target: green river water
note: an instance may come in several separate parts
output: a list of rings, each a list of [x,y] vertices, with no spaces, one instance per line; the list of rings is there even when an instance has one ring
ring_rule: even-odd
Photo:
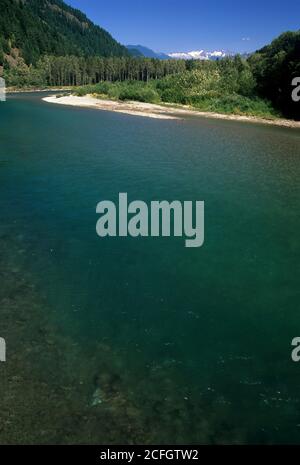
[[[46,104],[38,94],[10,96],[0,107],[0,243],[1,271],[5,270],[0,297],[0,335],[6,337],[8,360],[1,372],[7,384],[15,382],[4,370],[24,353],[29,340],[35,349],[26,361],[36,382],[40,376],[62,413],[52,414],[46,404],[43,413],[44,437],[38,437],[33,418],[40,414],[33,401],[23,410],[22,402],[31,382],[27,379],[15,384],[8,414],[19,418],[11,427],[11,437],[24,442],[26,425],[32,424],[33,432],[27,441],[38,442],[134,443],[141,442],[170,443],[284,443],[300,441],[300,365],[291,360],[291,340],[300,334],[299,279],[300,247],[300,130],[193,117],[182,120],[161,120]],[[119,192],[127,192],[130,200],[205,200],[205,242],[202,248],[185,248],[183,238],[99,238],[96,234],[96,204],[103,199],[117,201]],[[18,302],[15,306],[16,318],[26,302],[26,339],[15,347],[8,323],[2,331],[1,316],[9,299],[17,298],[13,282],[25,276],[36,291],[29,295],[18,285]],[[36,336],[39,314],[59,337],[59,341],[43,346],[44,337]],[[72,381],[67,397],[60,395],[61,379],[69,368]],[[65,360],[64,371],[51,357],[54,344],[57,357]],[[42,299],[39,313],[30,315],[34,299]],[[40,391],[33,386],[30,396],[38,402]],[[76,396],[76,414],[64,405],[71,405]],[[4,432],[0,442],[10,442]]]

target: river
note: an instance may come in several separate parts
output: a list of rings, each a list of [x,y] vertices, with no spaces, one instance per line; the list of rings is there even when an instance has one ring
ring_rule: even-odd
[[[2,269],[10,267],[30,276],[29,280],[43,300],[41,311],[66,345],[61,356],[81,387],[76,413],[86,423],[74,424],[86,442],[134,443],[144,441],[159,443],[286,443],[300,441],[300,365],[291,360],[291,340],[300,334],[299,293],[300,231],[300,130],[261,125],[192,117],[181,120],[158,120],[103,111],[56,106],[43,102],[38,94],[11,95],[0,107],[0,229]],[[199,248],[185,248],[183,238],[99,238],[96,233],[96,204],[102,200],[117,200],[120,192],[127,192],[129,200],[181,200],[205,201],[205,244]],[[72,421],[67,430],[52,431],[60,421],[58,412],[47,438],[31,439],[47,442],[76,442],[72,435]],[[53,371],[53,365],[44,363],[44,350],[51,359],[52,343],[34,354],[34,365],[43,365],[43,381],[47,380],[47,365]],[[11,407],[17,416],[24,391],[20,381]],[[14,299],[11,277],[6,289],[3,280],[0,307],[5,308],[8,290]],[[23,349],[9,344],[9,327],[2,333],[7,337],[7,357]],[[37,314],[26,322],[27,338],[36,326]],[[33,404],[25,414],[34,418],[37,413]],[[101,432],[104,416],[110,432]],[[61,374],[58,366],[56,376],[58,386]],[[124,429],[114,426],[123,422]],[[16,429],[23,430],[22,421]]]

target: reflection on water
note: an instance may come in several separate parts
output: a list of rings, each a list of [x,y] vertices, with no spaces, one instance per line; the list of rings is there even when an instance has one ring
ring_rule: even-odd
[[[1,228],[0,232],[1,312],[1,334],[8,343],[8,362],[2,366],[1,405],[5,426],[0,434],[1,442],[64,443],[196,443],[299,442],[299,367],[290,361],[290,343],[300,327],[298,311],[299,241],[299,131],[210,120],[158,121],[103,112],[54,107],[42,104],[37,96],[17,96],[1,106],[0,193]],[[202,249],[184,249],[181,239],[98,239],[95,231],[97,202],[106,199],[116,200],[119,192],[128,192],[130,199],[206,200],[206,243]]]

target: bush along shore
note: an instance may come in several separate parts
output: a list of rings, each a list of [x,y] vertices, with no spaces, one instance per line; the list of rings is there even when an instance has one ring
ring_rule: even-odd
[[[233,92],[224,91],[220,85],[220,76],[209,76],[206,70],[195,70],[195,71],[177,75],[156,81],[142,82],[131,81],[110,83],[105,82],[94,85],[89,85],[80,87],[75,90],[74,95],[79,96],[92,95],[100,99],[102,98],[120,101],[135,101],[162,105],[169,104],[180,107],[185,106],[203,112],[209,112],[230,115],[230,114],[237,115],[254,116],[269,119],[275,119],[281,116],[280,112],[275,110],[270,102],[256,96],[252,97]]]

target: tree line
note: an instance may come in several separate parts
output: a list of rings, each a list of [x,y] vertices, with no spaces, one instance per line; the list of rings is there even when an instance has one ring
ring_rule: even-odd
[[[176,72],[157,79],[144,80],[104,81],[94,84],[90,84],[75,88],[73,92],[79,96],[90,94],[97,95],[101,98],[105,97],[118,100],[130,100],[154,103],[166,103],[188,105],[198,110],[233,114],[241,114],[271,118],[278,116],[271,103],[257,96],[256,89],[256,83],[249,64],[246,60],[239,56],[228,58],[218,61],[191,61],[185,62],[185,69],[181,72]]]
[[[17,65],[12,67],[7,62],[4,67],[4,76],[9,86],[78,86],[98,83],[104,81],[112,82],[119,81],[140,81],[147,82],[152,79],[157,80],[176,73],[180,73],[186,70],[186,62],[183,60],[162,60],[146,58],[114,57],[106,58],[97,56],[88,58],[72,56],[48,56],[46,55],[39,60],[36,66],[27,66],[22,58],[17,57]]]

